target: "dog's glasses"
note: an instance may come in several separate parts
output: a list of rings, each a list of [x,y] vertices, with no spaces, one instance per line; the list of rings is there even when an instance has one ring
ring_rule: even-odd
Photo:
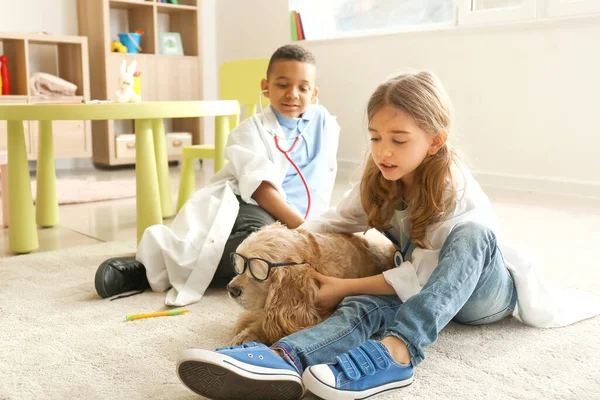
[[[264,281],[268,279],[272,268],[287,266],[290,266],[306,264],[306,262],[285,262],[275,263],[259,258],[248,258],[236,252],[231,252],[230,257],[234,272],[238,275],[242,275],[248,267],[251,274],[256,281]]]

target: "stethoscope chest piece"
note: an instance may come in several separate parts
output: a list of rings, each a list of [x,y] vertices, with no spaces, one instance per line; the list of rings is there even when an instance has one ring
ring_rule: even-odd
[[[396,267],[398,267],[404,262],[404,258],[401,251],[400,250],[396,250],[394,253],[394,262]]]

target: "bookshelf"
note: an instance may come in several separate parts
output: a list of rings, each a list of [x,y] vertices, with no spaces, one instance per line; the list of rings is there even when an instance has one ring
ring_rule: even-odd
[[[90,86],[88,54],[88,42],[86,37],[32,34],[0,33],[0,54],[8,55],[8,67],[11,84],[11,95],[0,95],[0,104],[52,103],[64,103],[79,102],[90,99]],[[92,156],[91,125],[90,121],[57,121],[53,123],[55,158],[84,158]],[[33,95],[29,87],[29,77],[36,72],[50,73],[77,85],[76,97],[54,97],[50,98]],[[24,127],[27,155],[30,160],[37,160],[38,121],[24,121]],[[6,150],[7,131],[6,122],[2,121],[0,125],[0,150]]]
[[[109,99],[117,89],[121,63],[124,59],[129,63],[134,60],[141,75],[141,93],[143,101],[172,101],[201,100],[201,50],[199,36],[200,0],[179,0],[178,4],[163,3],[153,0],[77,0],[79,33],[88,38],[90,49],[91,81],[91,95],[93,99]],[[93,121],[92,125],[93,133],[93,162],[99,166],[113,166],[134,164],[135,156],[134,121]],[[183,118],[164,121],[170,162],[179,159],[183,145],[203,143],[200,118]],[[143,31],[140,46],[142,50],[139,54],[110,52],[110,42],[118,40],[117,33]],[[160,37],[161,32],[178,32],[181,37],[184,56],[161,55]]]

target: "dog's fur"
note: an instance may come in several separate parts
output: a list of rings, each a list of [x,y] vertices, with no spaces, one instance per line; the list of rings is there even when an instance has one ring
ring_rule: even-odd
[[[387,241],[367,241],[364,235],[327,233],[323,234],[313,233],[299,229],[292,230],[279,223],[265,227],[249,236],[238,248],[237,252],[248,258],[260,258],[273,262],[306,262],[306,264],[272,268],[268,279],[264,282],[255,281],[248,269],[241,275],[234,278],[227,287],[230,294],[240,294],[235,299],[246,311],[239,319],[234,329],[235,337],[231,340],[232,345],[253,341],[271,344],[283,337],[306,328],[316,325],[328,316],[320,313],[315,304],[319,288],[317,283],[308,270],[313,269],[325,275],[342,278],[357,278],[375,275],[393,267],[393,245]]]

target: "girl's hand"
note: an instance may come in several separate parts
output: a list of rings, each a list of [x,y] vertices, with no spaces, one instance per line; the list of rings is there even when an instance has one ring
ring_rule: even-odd
[[[345,279],[337,278],[323,275],[311,269],[311,274],[318,283],[320,288],[317,299],[316,306],[324,312],[324,313],[332,311],[344,298],[350,294],[345,284]]]

